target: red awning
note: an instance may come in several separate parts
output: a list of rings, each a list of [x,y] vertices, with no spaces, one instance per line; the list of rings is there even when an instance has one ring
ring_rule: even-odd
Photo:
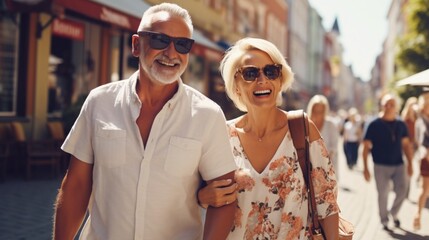
[[[16,12],[48,12],[52,3],[52,0],[5,0],[6,7],[9,11]]]
[[[74,11],[87,16],[101,21],[110,23],[119,27],[127,29],[131,31],[136,31],[139,25],[141,16],[138,17],[130,15],[128,12],[124,12],[117,9],[101,3],[99,0],[98,2],[87,0],[52,0],[57,4],[62,6],[66,9]],[[135,1],[138,8],[138,2],[140,1]],[[141,9],[142,13],[143,13],[145,9]]]
[[[8,11],[17,12],[46,12],[55,15],[61,15],[66,10],[70,10],[87,16],[91,18],[106,22],[131,31],[136,31],[139,25],[142,13],[150,6],[142,1],[128,0],[121,0],[121,5],[124,1],[126,2],[133,1],[135,9],[128,9],[131,4],[123,4],[123,6],[115,4],[114,0],[6,0],[6,7]],[[141,11],[141,14],[136,14],[136,11]]]

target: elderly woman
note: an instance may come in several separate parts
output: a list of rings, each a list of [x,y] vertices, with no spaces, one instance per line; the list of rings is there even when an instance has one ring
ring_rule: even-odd
[[[244,38],[229,49],[220,64],[221,73],[225,82],[226,92],[238,108],[246,114],[227,122],[230,135],[230,141],[237,166],[236,177],[237,191],[227,187],[228,182],[215,182],[201,189],[198,195],[200,203],[218,207],[232,202],[236,198],[238,202],[235,216],[234,225],[227,239],[309,239],[308,225],[310,221],[308,210],[308,200],[302,172],[297,159],[297,153],[292,141],[288,126],[288,113],[279,108],[282,98],[281,93],[289,88],[293,80],[293,74],[284,57],[274,45],[266,40],[253,38]],[[322,227],[328,239],[338,239],[338,206],[336,201],[337,187],[334,171],[326,147],[314,123],[310,119],[310,145],[309,149],[313,168],[311,172],[315,188],[317,207]]]
[[[338,164],[337,160],[338,142],[340,137],[338,125],[328,116],[330,109],[329,103],[326,97],[322,95],[314,95],[310,100],[308,104],[307,109],[308,116],[314,123],[319,130],[322,137],[328,150],[330,159],[334,167],[337,179],[338,179]]]

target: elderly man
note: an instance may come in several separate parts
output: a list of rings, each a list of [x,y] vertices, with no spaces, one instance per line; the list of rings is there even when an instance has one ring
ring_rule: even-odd
[[[200,239],[224,239],[231,228],[236,204],[233,203],[220,208],[209,208],[207,211],[204,230],[196,194],[202,180],[208,181],[224,179],[234,179],[235,164],[229,142],[224,116],[219,106],[195,90],[184,84],[180,78],[187,66],[191,48],[194,41],[190,39],[193,29],[191,20],[187,11],[174,4],[163,3],[150,8],[144,13],[137,33],[132,36],[132,54],[139,58],[139,70],[128,79],[100,86],[92,91],[83,106],[80,114],[61,149],[72,154],[71,162],[57,197],[54,233],[54,239],[72,239],[78,230],[88,208],[89,216],[82,230],[82,239]]]
[[[382,98],[381,102],[382,110],[380,116],[374,120],[369,124],[364,137],[363,161],[364,163],[364,177],[366,181],[370,181],[370,173],[368,167],[368,155],[371,150],[374,166],[374,173],[378,194],[379,216],[384,230],[389,230],[388,221],[389,223],[389,213],[393,219],[395,227],[400,227],[400,222],[397,215],[404,200],[407,194],[408,179],[406,171],[410,177],[413,171],[412,165],[413,153],[412,145],[408,136],[406,124],[397,118],[398,104],[395,96],[388,94]],[[391,180],[393,183],[393,189],[396,195],[392,206],[389,211],[387,208],[388,196],[390,190],[389,185]],[[403,154],[404,152],[408,162],[407,169],[404,167]]]

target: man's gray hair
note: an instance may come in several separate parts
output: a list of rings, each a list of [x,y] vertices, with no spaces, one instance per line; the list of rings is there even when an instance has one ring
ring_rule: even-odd
[[[187,25],[192,35],[193,31],[193,26],[192,22],[191,17],[186,9],[183,8],[176,4],[170,3],[160,3],[162,4],[155,5],[150,7],[144,12],[139,26],[137,30],[137,31],[141,31],[150,27],[151,21],[151,15],[152,15],[156,13],[165,11],[166,12],[170,13],[171,15],[181,17],[185,22]]]

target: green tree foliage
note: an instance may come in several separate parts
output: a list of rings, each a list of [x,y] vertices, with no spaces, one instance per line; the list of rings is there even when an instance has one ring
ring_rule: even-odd
[[[407,76],[420,72],[429,68],[429,0],[411,0],[405,5],[403,12],[406,17],[407,23],[407,30],[406,34],[399,38],[399,51],[396,59],[397,73],[396,77],[398,80]],[[418,87],[406,86],[400,90],[399,94],[404,100],[411,96],[417,96],[422,92],[422,88]]]

